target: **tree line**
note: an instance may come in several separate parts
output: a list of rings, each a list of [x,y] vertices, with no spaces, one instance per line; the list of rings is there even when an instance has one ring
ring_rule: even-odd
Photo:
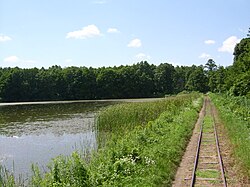
[[[88,68],[86,67],[69,67],[63,68],[59,66],[53,66],[47,69],[41,68],[22,69],[17,67],[15,68],[0,68],[0,99],[3,102],[20,101],[68,100],[91,99],[133,98],[159,97],[171,94],[176,94],[183,91],[216,92],[227,92],[232,95],[245,95],[250,96],[250,37],[242,39],[240,43],[236,45],[234,53],[234,60],[233,65],[227,67],[217,66],[213,59],[209,59],[205,65],[195,66],[179,66],[175,67],[168,63],[163,63],[157,66],[144,61],[131,65],[115,67]]]

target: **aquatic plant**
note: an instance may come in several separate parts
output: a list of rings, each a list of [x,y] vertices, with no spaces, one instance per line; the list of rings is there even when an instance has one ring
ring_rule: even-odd
[[[90,165],[91,178],[91,184],[94,186],[158,186],[163,184],[167,186],[170,186],[175,174],[177,168],[180,162],[186,146],[192,133],[193,128],[198,115],[198,112],[201,107],[201,98],[197,102],[193,102],[195,99],[191,97],[186,99],[180,98],[183,101],[180,103],[173,100],[169,102],[170,108],[161,114],[156,120],[148,122],[147,124],[139,128],[135,128],[122,136],[118,133],[111,138],[105,148],[101,149],[93,159]]]
[[[69,157],[60,156],[52,160],[49,166],[49,171],[43,174],[36,165],[32,165],[33,175],[29,182],[29,186],[37,186],[42,187],[53,186],[57,187],[76,186],[157,186],[161,185],[170,186],[174,177],[177,168],[180,162],[186,146],[192,133],[193,128],[202,104],[202,98],[200,94],[189,94],[170,98],[156,103],[144,103],[124,104],[110,107],[99,115],[105,118],[105,114],[109,115],[109,119],[113,119],[109,125],[99,126],[99,130],[104,128],[110,136],[107,139],[107,144],[92,155],[91,160],[87,163],[79,153],[75,152]],[[11,177],[8,178],[10,186],[20,186]],[[131,113],[136,112],[137,117],[133,117],[136,122],[129,118],[129,110]],[[129,119],[122,118],[122,111],[126,111],[124,115]],[[152,110],[151,106],[155,109],[155,114]],[[138,116],[142,120],[138,121]],[[112,114],[116,117],[111,118]],[[162,105],[161,107],[156,105]],[[112,111],[118,111],[117,113]],[[121,118],[126,120],[120,120]]]
[[[150,120],[152,121],[158,118],[162,112],[166,111],[170,111],[174,114],[177,113],[180,108],[184,106],[200,94],[196,93],[193,93],[191,94],[182,94],[174,97],[170,97],[163,99],[159,101],[148,102],[130,103],[123,103],[108,107],[101,111],[98,117],[97,121],[98,143],[99,147],[104,146],[106,142],[111,136],[120,134],[122,137],[126,132],[130,132],[133,128],[144,128]]]

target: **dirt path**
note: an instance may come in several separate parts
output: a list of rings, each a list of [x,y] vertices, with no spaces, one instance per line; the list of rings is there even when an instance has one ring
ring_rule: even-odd
[[[189,178],[191,178],[193,165],[194,165],[195,155],[197,147],[197,144],[199,136],[200,129],[200,125],[203,121],[205,114],[206,103],[204,102],[203,106],[199,114],[199,117],[195,125],[195,127],[193,131],[193,134],[187,147],[181,163],[179,168],[178,169],[176,174],[174,184],[173,182],[173,187],[179,187],[190,186],[190,181],[184,179]]]
[[[190,186],[192,173],[194,165],[195,156],[197,147],[198,137],[199,139],[200,126],[203,122],[204,117],[206,114],[206,110],[211,107],[211,111],[214,115],[215,119],[215,122],[217,129],[219,141],[221,153],[225,169],[225,173],[228,184],[228,186],[237,187],[250,186],[249,184],[244,184],[244,178],[239,175],[239,170],[236,165],[232,156],[232,151],[230,148],[231,146],[227,137],[227,134],[219,118],[218,113],[215,107],[211,102],[208,96],[204,101],[203,106],[199,114],[199,117],[195,125],[193,132],[193,134],[187,147],[181,163],[178,169],[172,187],[181,187]]]

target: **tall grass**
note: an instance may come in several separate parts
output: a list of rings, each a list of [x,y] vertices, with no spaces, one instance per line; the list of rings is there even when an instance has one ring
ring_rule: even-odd
[[[160,101],[149,102],[131,103],[124,103],[108,107],[103,110],[99,115],[97,121],[98,143],[99,147],[103,147],[107,139],[108,139],[113,135],[119,135],[119,134],[123,136],[125,133],[130,131],[135,128],[144,128],[149,121],[152,121],[158,118],[162,112],[166,111],[171,110],[173,114],[177,113],[180,107],[187,105],[191,100],[199,96],[199,93],[194,93],[190,94],[185,94],[179,95],[175,97],[169,97],[164,99]]]
[[[231,142],[233,146],[234,155],[241,167],[246,176],[250,179],[250,102],[248,98],[242,97],[234,97],[226,95],[210,94],[212,99],[219,111],[220,117],[223,121],[229,136]]]
[[[98,157],[94,157],[90,167],[92,177],[91,182],[93,186],[161,186],[159,185],[171,186],[176,170],[180,162],[186,146],[192,133],[193,128],[203,101],[195,99],[191,95],[183,97],[179,97],[168,101],[167,110],[161,114],[156,120],[148,122],[143,128],[135,128],[128,133],[125,133],[121,139],[119,132],[118,137],[112,139],[107,146],[98,153]]]
[[[187,144],[192,133],[193,128],[202,104],[202,100],[199,94],[190,94],[172,98],[159,102],[123,104],[111,107],[101,112],[98,123],[99,130],[107,131],[110,136],[108,139],[108,144],[97,151],[92,157],[91,162],[86,162],[78,153],[74,153],[69,157],[59,157],[50,162],[48,173],[42,174],[36,166],[31,167],[34,173],[32,178],[29,182],[29,186],[55,186],[53,187],[80,186],[157,186],[161,185],[170,186]]]
[[[3,187],[13,187],[17,186],[19,187],[23,187],[25,186],[25,182],[23,177],[21,175],[17,178],[15,178],[14,174],[10,172],[4,167],[0,165],[0,186]]]

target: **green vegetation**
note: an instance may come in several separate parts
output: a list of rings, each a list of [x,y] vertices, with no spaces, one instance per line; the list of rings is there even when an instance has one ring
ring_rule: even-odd
[[[125,66],[102,68],[71,67],[63,68],[59,66],[54,66],[48,69],[40,69],[0,68],[0,102],[23,101],[64,100],[89,99],[122,98],[134,98],[157,97],[174,94],[187,90],[188,92],[195,91],[203,92],[228,93],[228,95],[210,94],[220,113],[221,117],[224,122],[234,150],[235,157],[247,176],[250,177],[250,100],[250,37],[242,39],[235,47],[233,65],[228,67],[217,66],[213,59],[209,59],[204,66],[179,66],[175,67],[167,63],[157,66],[142,62],[129,66]],[[113,106],[101,112],[98,121],[98,128],[100,150],[87,162],[77,153],[73,153],[71,157],[58,157],[52,161],[48,171],[44,176],[36,166],[32,167],[34,174],[29,186],[156,186],[163,184],[170,186],[184,150],[189,139],[199,110],[201,106],[201,99],[197,103],[198,94],[189,94],[167,99],[163,101],[151,103],[135,103]],[[0,186],[17,186],[13,176],[0,167]]]
[[[59,66],[53,66],[47,69],[42,68],[22,69],[17,67],[15,68],[0,68],[0,101],[4,102],[17,101],[32,101],[55,100],[68,100],[91,99],[122,98],[142,98],[163,96],[167,94],[176,94],[186,89],[186,84],[189,78],[189,74],[197,68],[203,72],[203,68],[194,66],[190,67],[175,67],[168,63],[160,64],[159,66],[151,65],[146,62],[141,62],[130,66],[108,67],[97,68],[75,67],[62,68]],[[203,91],[198,89],[189,86],[191,92],[192,90]]]
[[[234,61],[232,66],[225,67],[221,66],[217,66],[213,59],[209,59],[204,66],[179,66],[175,67],[167,63],[163,63],[157,66],[144,61],[130,66],[108,67],[95,68],[79,67],[72,67],[62,68],[59,66],[53,66],[47,69],[41,68],[24,69],[18,68],[0,68],[0,101],[4,102],[17,101],[32,101],[55,100],[101,99],[112,98],[136,98],[157,97],[172,94],[176,94],[185,90],[190,91],[198,91],[204,93],[208,91],[215,92],[228,92],[232,95],[250,95],[250,37],[242,39],[236,46],[234,53]]]
[[[206,110],[206,114],[204,118],[203,125],[203,133],[212,133],[213,136],[214,130],[213,117],[211,115],[211,109],[209,105]],[[220,170],[202,169],[197,169],[196,173],[196,177],[207,178],[220,179],[221,173],[220,175]],[[203,140],[202,145],[211,145],[211,141],[213,141],[215,145],[215,138],[213,137],[203,137]],[[214,180],[210,181],[208,182],[210,183],[214,183],[217,181],[212,181]],[[207,165],[211,167],[215,167],[210,164]],[[209,140],[210,142],[207,141]]]
[[[104,150],[99,153],[102,157],[95,158],[92,166],[91,167],[94,172],[94,178],[98,178],[93,185],[116,186],[158,186],[164,183],[166,186],[170,186],[175,174],[177,168],[190,137],[200,108],[201,108],[201,99],[198,101],[190,96],[181,96],[168,101],[170,106],[167,110],[160,115],[157,119],[148,123],[142,128],[136,128],[129,132],[124,134],[122,138],[113,137],[111,141],[107,144],[108,151]]]
[[[29,183],[30,186],[158,186],[162,184],[170,186],[187,144],[192,133],[193,128],[202,104],[202,98],[200,94],[195,93],[193,94],[186,94],[152,103],[153,109],[145,109],[152,106],[147,103],[135,103],[121,104],[117,106],[112,106],[101,113],[99,119],[105,118],[105,114],[109,117],[114,116],[110,126],[106,126],[106,123],[98,123],[100,129],[109,130],[108,143],[94,154],[90,160],[82,158],[79,153],[74,153],[69,157],[59,157],[54,159],[49,166],[49,170],[46,174],[42,174],[37,166],[32,165],[33,176]],[[137,121],[135,122],[129,118],[129,113],[126,118],[120,119],[121,115],[121,111],[125,111],[132,114],[137,113],[140,118],[134,117]],[[18,186],[11,183],[7,183],[11,186]],[[3,181],[9,181],[10,177]],[[159,111],[164,109],[165,106],[165,112]],[[122,131],[126,133],[121,136]],[[118,126],[123,127],[119,130]]]
[[[5,187],[6,186],[15,186],[15,182],[16,184],[14,176],[8,172],[5,168],[0,165],[0,185]],[[19,183],[21,182],[16,182]]]
[[[203,128],[203,132],[206,133],[210,132],[214,132],[213,121],[213,119],[211,115],[207,115],[204,117]],[[211,111],[206,111],[208,113]]]
[[[219,178],[221,174],[220,175],[220,171],[216,170],[198,170],[196,173],[196,177],[207,178]]]
[[[227,131],[230,140],[233,146],[234,155],[241,167],[246,176],[250,177],[250,140],[249,136],[250,132],[250,100],[245,97],[234,97],[226,95],[210,94],[212,99],[218,109],[220,114],[220,118],[222,119]]]
[[[177,112],[178,108],[186,104],[187,99],[186,98],[191,96],[183,94],[185,95],[178,95],[178,97],[170,97],[163,99],[160,101],[149,102],[133,103],[129,103],[121,104],[109,107],[104,110],[99,114],[97,122],[98,124],[98,136],[101,141],[99,141],[99,145],[103,145],[105,141],[106,137],[110,137],[112,134],[119,135],[124,135],[128,130],[128,132],[135,128],[144,128],[148,122],[157,119],[161,113],[167,110],[171,110],[173,113]]]
[[[200,170],[196,171],[196,177],[207,178],[216,179],[214,180],[206,181],[209,183],[215,185],[216,183],[219,187],[221,184],[220,177],[221,175],[220,171],[216,170]]]

